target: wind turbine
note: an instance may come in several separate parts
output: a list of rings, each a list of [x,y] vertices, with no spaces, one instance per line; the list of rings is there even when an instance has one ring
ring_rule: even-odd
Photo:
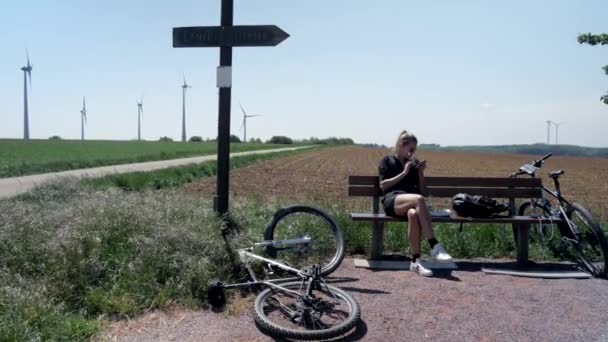
[[[562,122],[558,123],[554,122],[553,123],[555,126],[555,143],[557,146],[558,142],[558,132],[559,126],[565,123],[566,122]]]
[[[87,121],[86,110],[86,101],[84,96],[83,99],[83,106],[81,112],[80,110],[81,116],[81,140],[83,141],[85,140],[84,127]]]
[[[182,127],[182,142],[186,142],[186,94],[187,88],[191,88],[191,86],[187,84],[184,74],[184,82],[182,86],[181,86],[183,90],[183,100]]]
[[[138,141],[141,141],[141,120],[143,117],[143,94],[139,101],[137,101],[138,111]]]
[[[29,77],[30,90],[31,88],[31,72],[34,66],[30,64],[29,53],[26,49],[27,65],[21,68],[24,73],[24,140],[29,140],[30,136],[29,131],[29,122],[28,101],[27,81]]]
[[[550,133],[551,125],[554,123],[550,120],[548,120],[546,121],[547,125],[547,145],[551,144],[550,143]]]
[[[247,141],[246,136],[246,127],[247,119],[249,118],[261,116],[262,115],[248,115],[244,109],[241,103],[239,101],[239,105],[242,111],[243,115],[243,119],[242,126],[244,129],[243,142],[246,143]]]

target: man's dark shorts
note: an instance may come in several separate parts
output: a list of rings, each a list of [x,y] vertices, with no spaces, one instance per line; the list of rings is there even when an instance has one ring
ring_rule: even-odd
[[[396,197],[401,194],[407,194],[407,192],[406,191],[398,190],[394,190],[385,195],[382,201],[383,206],[385,214],[392,217],[399,217],[395,212],[394,208],[395,202]]]

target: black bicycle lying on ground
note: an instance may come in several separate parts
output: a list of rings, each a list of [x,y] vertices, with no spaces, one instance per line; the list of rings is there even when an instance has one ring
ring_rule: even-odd
[[[210,304],[216,307],[223,306],[226,300],[224,290],[237,288],[246,289],[265,287],[254,302],[254,319],[259,329],[273,337],[303,340],[322,340],[335,338],[345,334],[354,328],[360,318],[360,307],[353,297],[339,288],[329,285],[322,278],[337,269],[344,257],[344,241],[340,227],[324,212],[310,207],[299,206],[278,210],[266,228],[263,241],[238,251],[240,261],[246,268],[251,280],[245,283],[225,284],[215,280],[209,284],[208,297]],[[285,273],[292,277],[259,280],[252,266],[254,262],[266,265],[266,276],[274,276],[278,273]],[[256,249],[264,250],[271,259],[254,253]],[[272,260],[280,256],[284,262]]]
[[[543,185],[543,190],[554,199],[555,205],[546,197],[535,199],[522,203],[519,208],[519,215],[543,217],[561,219],[566,223],[558,225],[561,236],[559,247],[562,256],[572,258],[582,267],[596,277],[606,278],[607,274],[608,250],[608,243],[605,235],[600,225],[588,210],[580,204],[569,202],[562,196],[559,179],[565,172],[561,170],[549,172],[548,176],[554,181],[555,190],[549,189]],[[520,167],[518,171],[512,174],[514,178],[524,174],[534,178],[546,160],[553,155],[549,153],[540,159]],[[542,237],[547,235],[542,224],[539,224],[539,233]],[[549,234],[551,240],[554,234]],[[557,246],[552,246],[555,251]]]

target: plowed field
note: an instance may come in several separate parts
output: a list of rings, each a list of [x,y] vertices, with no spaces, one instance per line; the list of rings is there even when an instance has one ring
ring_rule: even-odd
[[[320,199],[343,202],[347,200],[347,180],[349,175],[376,175],[379,161],[389,150],[354,147],[343,147],[320,150],[265,162],[231,172],[230,192],[236,196],[252,196],[266,198],[275,198],[293,201],[305,198],[316,200]],[[608,159],[599,158],[565,157],[553,157],[545,163],[542,172],[544,184],[552,186],[551,180],[546,175],[550,170],[563,169],[567,172],[562,178],[562,191],[568,197],[589,206],[599,217],[606,218],[608,205],[604,203],[608,193]],[[427,176],[507,176],[525,162],[535,159],[536,156],[526,155],[420,151],[416,157],[428,160]],[[211,178],[187,186],[188,191],[200,192],[211,195],[215,192],[216,178]]]

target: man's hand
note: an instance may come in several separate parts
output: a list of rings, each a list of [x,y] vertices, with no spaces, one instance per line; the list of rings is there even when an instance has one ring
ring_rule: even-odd
[[[415,163],[412,161],[407,161],[404,167],[403,174],[407,174],[413,168],[415,168]]]
[[[427,166],[427,164],[426,160],[423,160],[418,163],[418,168],[419,172],[423,172],[426,168]]]

